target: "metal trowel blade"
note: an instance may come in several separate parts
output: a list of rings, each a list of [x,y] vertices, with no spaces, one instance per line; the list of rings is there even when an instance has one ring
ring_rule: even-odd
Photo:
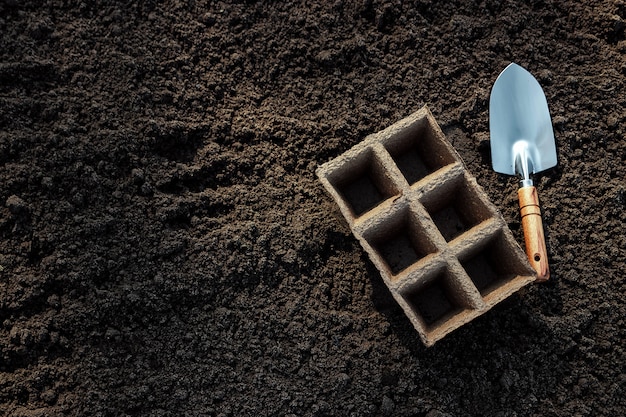
[[[557,155],[551,119],[545,95],[538,81],[526,70],[515,63],[511,63],[497,78],[491,92],[489,109],[490,139],[492,162],[493,169],[497,172],[510,175],[521,174],[532,174],[553,167],[557,164]]]

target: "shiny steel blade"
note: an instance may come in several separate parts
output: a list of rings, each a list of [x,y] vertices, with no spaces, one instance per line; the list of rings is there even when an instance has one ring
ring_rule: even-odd
[[[524,179],[528,180],[531,174],[553,167],[557,164],[557,156],[553,130],[549,111],[545,94],[536,79],[527,70],[512,62],[498,77],[492,89],[490,100],[490,139],[493,169],[497,172],[510,175],[521,174]]]

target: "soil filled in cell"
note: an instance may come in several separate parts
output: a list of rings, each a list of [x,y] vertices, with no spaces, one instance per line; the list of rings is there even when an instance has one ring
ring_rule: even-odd
[[[431,326],[445,317],[453,314],[460,309],[452,300],[448,293],[448,291],[441,279],[438,279],[424,287],[410,293],[406,298],[409,303],[417,312],[427,326]]]
[[[430,215],[432,218],[440,232],[447,241],[450,241],[464,232],[469,228],[467,223],[455,208],[454,206],[449,206]]]
[[[492,288],[496,282],[502,279],[492,266],[488,256],[484,253],[480,253],[477,255],[461,264],[473,282],[476,287],[483,296]]]
[[[395,162],[409,184],[412,184],[416,182],[433,172],[422,159],[416,147],[413,147],[407,151],[394,157]]]
[[[341,191],[344,197],[352,209],[355,215],[358,216],[368,211],[380,203],[385,197],[376,185],[369,175],[365,175],[342,187]]]
[[[496,236],[479,252],[466,259],[460,259],[461,263],[467,274],[481,294],[484,297],[501,286],[518,276],[525,273],[524,266],[513,260],[507,254],[514,249],[502,236]]]
[[[414,247],[408,234],[404,233],[386,241],[378,245],[378,250],[391,270],[393,274],[397,274],[412,264],[416,262],[422,257],[426,255]]]

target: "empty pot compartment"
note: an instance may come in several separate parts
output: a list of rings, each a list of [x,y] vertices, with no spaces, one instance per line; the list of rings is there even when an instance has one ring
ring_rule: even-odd
[[[396,275],[426,256],[437,251],[436,247],[417,221],[407,206],[385,219],[377,223],[369,230],[364,233],[365,238],[380,258],[385,264],[392,275]]]
[[[508,241],[502,232],[500,232],[478,245],[467,253],[459,255],[459,261],[474,284],[484,298],[493,292],[513,281],[518,277],[531,275],[532,273],[516,253],[516,249],[513,242]]]
[[[423,323],[426,329],[430,331],[449,320],[459,313],[472,308],[468,295],[464,293],[452,274],[447,268],[443,268],[433,276],[414,286],[414,287],[403,290],[403,297],[416,315]]]
[[[479,192],[464,176],[460,175],[449,180],[445,183],[422,196],[421,201],[445,240],[450,241],[477,225],[493,216],[491,211],[479,196]]]
[[[348,159],[337,169],[327,177],[332,186],[336,189],[355,217],[362,215],[387,199],[400,193],[399,191],[387,174],[382,164],[371,148],[367,148],[354,157]]]
[[[430,174],[445,166],[456,162],[456,158],[437,133],[437,131],[429,122],[427,117],[385,139],[384,145],[409,184],[413,184]]]

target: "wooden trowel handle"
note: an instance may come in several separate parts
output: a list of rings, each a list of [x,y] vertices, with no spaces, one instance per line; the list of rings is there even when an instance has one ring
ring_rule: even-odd
[[[532,266],[537,272],[537,281],[544,282],[549,279],[549,271],[547,251],[537,191],[534,186],[528,186],[518,189],[518,195],[522,224],[525,240],[527,256]]]

